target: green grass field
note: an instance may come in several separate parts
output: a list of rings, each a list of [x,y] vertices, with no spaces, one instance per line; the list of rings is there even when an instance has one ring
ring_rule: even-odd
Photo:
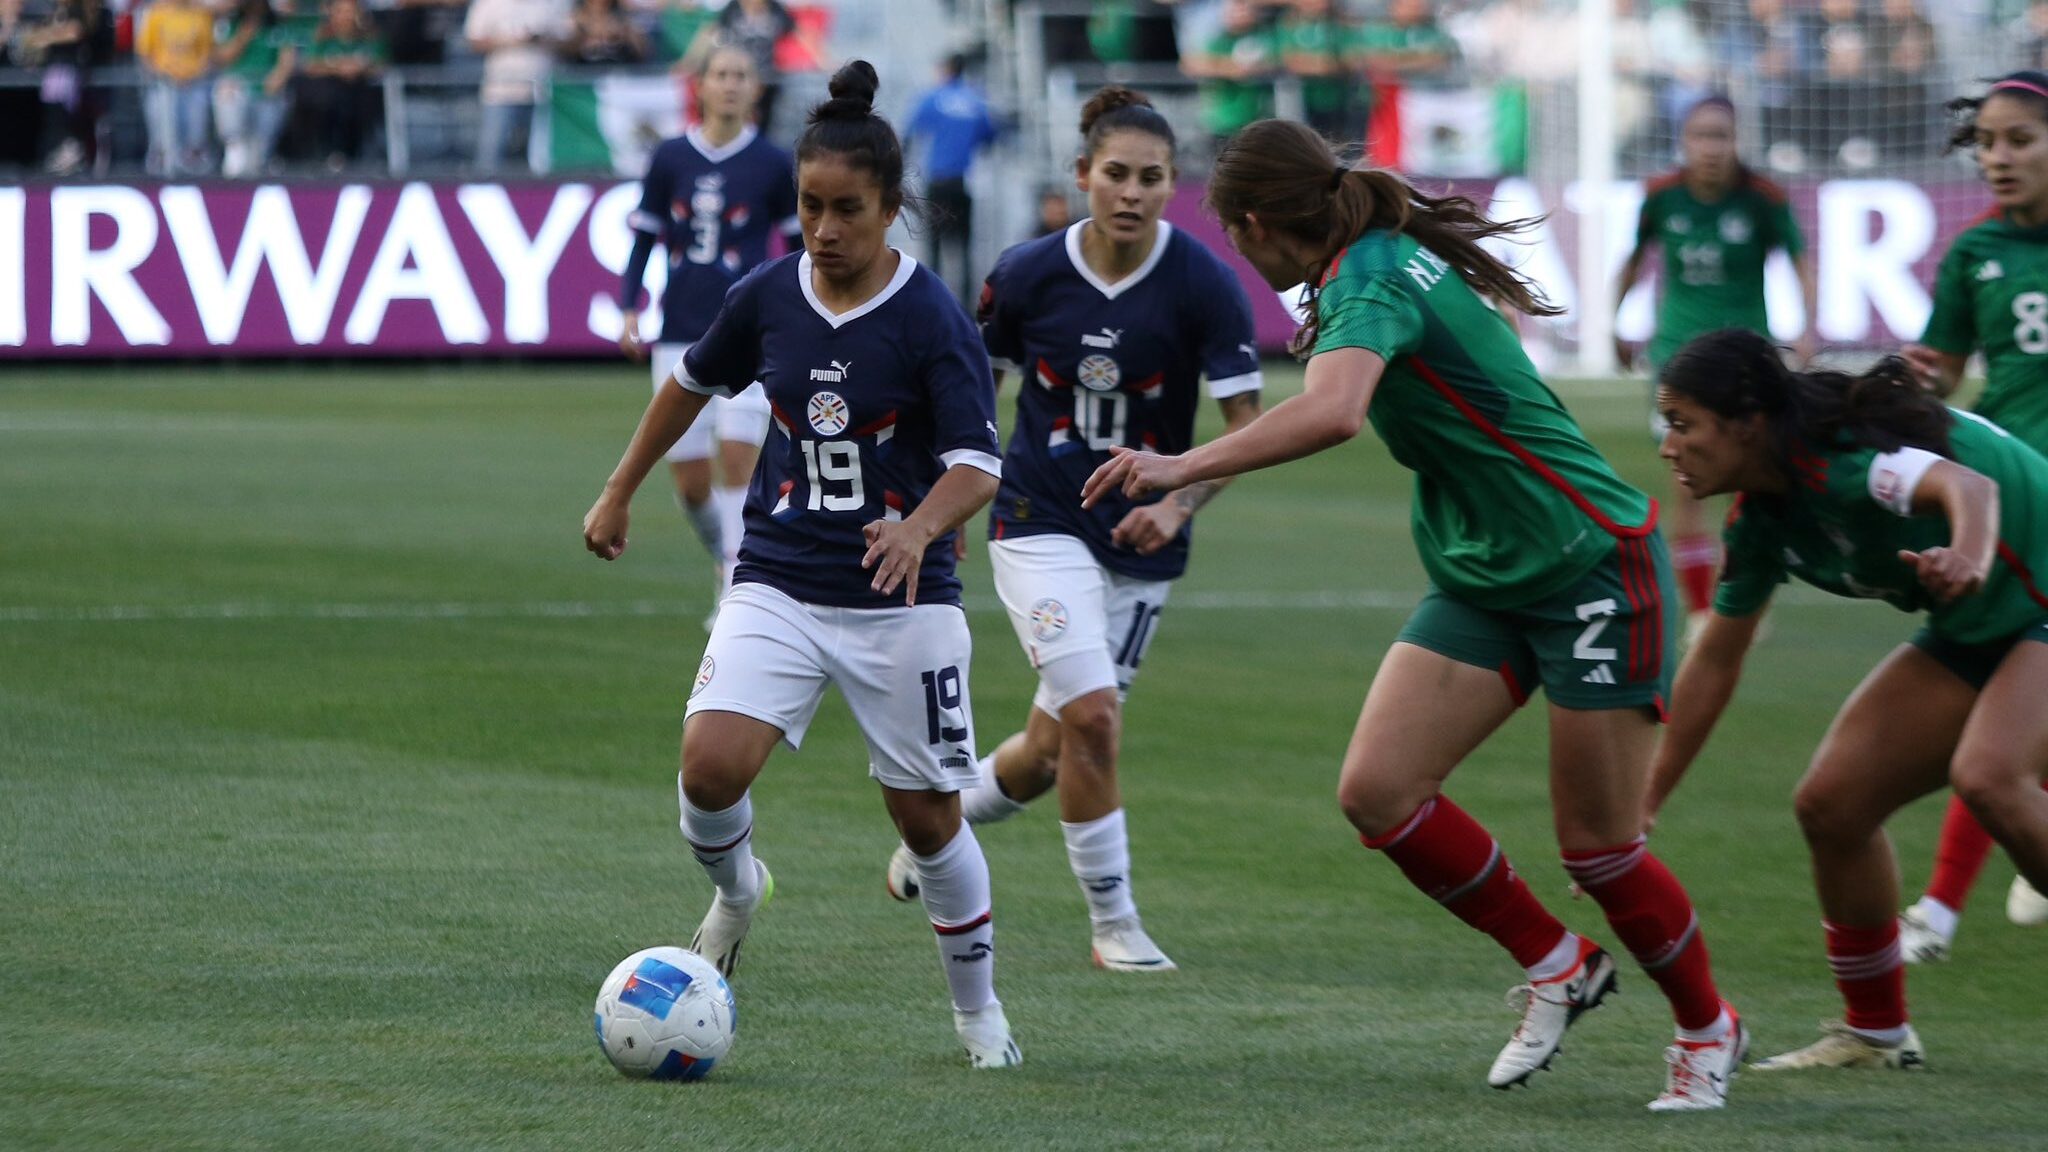
[[[732,1056],[702,1085],[624,1081],[591,1043],[590,1006],[602,975],[634,948],[687,941],[710,892],[675,831],[674,769],[681,704],[701,652],[709,570],[657,477],[638,500],[631,552],[609,567],[582,552],[578,525],[646,396],[643,372],[621,367],[220,370],[138,364],[113,370],[8,370],[0,394],[0,1149],[1248,1149],[2040,1148],[2044,944],[1998,914],[2011,865],[1994,859],[1950,965],[1911,974],[1930,1073],[1743,1077],[1723,1115],[1653,1118],[1641,1107],[1661,1086],[1669,1017],[1649,981],[1625,967],[1622,997],[1580,1023],[1556,1067],[1527,1092],[1493,1093],[1482,1076],[1516,1019],[1500,998],[1520,973],[1355,842],[1332,801],[1336,766],[1369,677],[1423,583],[1406,530],[1407,480],[1372,439],[1240,483],[1203,516],[1194,570],[1177,590],[1128,711],[1124,765],[1141,907],[1182,972],[1161,978],[1115,977],[1089,967],[1084,915],[1049,809],[982,832],[996,883],[1001,992],[1028,1059],[1018,1074],[969,1074],[955,1044],[928,927],[880,883],[893,838],[844,705],[829,701],[801,754],[777,753],[757,788],[757,848],[779,880],[735,984],[744,1025]],[[1837,1007],[1788,793],[1837,701],[1913,623],[1885,609],[1788,593],[1728,725],[1664,819],[1656,843],[1697,899],[1726,992],[1746,1011],[1762,1052],[1802,1044]],[[1591,902],[1570,903],[1549,830],[1539,708],[1527,712],[1451,780],[1450,793],[1494,830],[1538,890],[1573,926],[1610,937]],[[1032,684],[978,560],[968,568],[978,726],[985,747],[1023,720]],[[1661,484],[1633,385],[1566,387],[1590,433],[1639,482]],[[1939,810],[1930,799],[1894,821],[1909,889],[1923,880]]]

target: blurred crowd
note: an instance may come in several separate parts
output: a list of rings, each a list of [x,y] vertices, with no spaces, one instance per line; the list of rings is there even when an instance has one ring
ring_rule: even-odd
[[[106,122],[116,95],[139,87],[147,141],[144,169],[156,177],[253,176],[288,168],[341,171],[363,158],[385,129],[384,76],[392,68],[465,77],[477,104],[470,169],[487,174],[524,161],[536,107],[556,66],[670,68],[687,73],[714,40],[737,42],[754,54],[765,78],[760,117],[773,115],[779,64],[793,47],[803,58],[823,60],[812,6],[769,0],[735,0],[707,5],[683,0],[0,0],[0,165],[63,176],[89,167],[108,147]]]

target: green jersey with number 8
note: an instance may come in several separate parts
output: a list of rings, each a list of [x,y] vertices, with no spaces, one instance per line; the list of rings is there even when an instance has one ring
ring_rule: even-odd
[[[1964,357],[1981,348],[1987,363],[1987,385],[1974,410],[2044,453],[2048,453],[2048,226],[2018,228],[1994,212],[1959,234],[1938,267],[1932,312],[1922,342],[1942,352]]]
[[[1571,585],[1613,554],[1618,540],[1635,540],[1654,531],[1654,503],[1618,477],[1539,376],[1510,325],[1449,264],[1405,234],[1372,229],[1333,260],[1320,291],[1315,353],[1352,346],[1378,354],[1387,364],[1366,414],[1396,460],[1417,474],[1411,525],[1426,573],[1441,590],[1482,608],[1503,609],[1529,604]]]

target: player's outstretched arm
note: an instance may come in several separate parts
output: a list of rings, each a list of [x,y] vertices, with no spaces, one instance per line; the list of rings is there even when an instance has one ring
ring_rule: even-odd
[[[1135,551],[1141,555],[1152,555],[1173,542],[1187,522],[1233,480],[1233,475],[1186,485],[1162,501],[1132,508],[1112,532],[1112,543]],[[1218,404],[1224,416],[1226,435],[1246,427],[1262,413],[1260,393],[1251,391],[1220,398]]]
[[[1751,615],[1738,617],[1714,613],[1685,655],[1674,684],[1668,722],[1654,758],[1646,805],[1650,825],[1697,756],[1732,698],[1746,655],[1764,611],[1761,607]]]
[[[1103,494],[1120,489],[1131,499],[1271,466],[1307,456],[1352,439],[1363,428],[1368,405],[1387,364],[1378,354],[1349,346],[1317,354],[1308,361],[1303,392],[1267,410],[1241,428],[1174,458],[1117,447],[1111,460],[1097,469],[1083,487],[1083,507],[1091,507]]]
[[[1978,590],[1989,573],[1998,543],[1999,497],[1997,482],[1954,461],[1941,460],[1929,467],[1914,489],[1911,506],[1914,514],[1943,514],[1950,524],[1950,544],[1918,552],[1900,551],[1899,559],[1913,568],[1922,584],[1937,601],[1945,603]]]
[[[672,376],[651,400],[622,458],[583,521],[585,547],[604,560],[616,559],[626,548],[629,500],[654,464],[686,432],[707,403],[708,396],[682,388]]]
[[[947,532],[958,527],[988,504],[999,488],[999,477],[969,463],[949,466],[913,513],[899,521],[874,520],[863,527],[864,535],[869,547],[862,560],[862,569],[874,571],[871,588],[887,596],[901,586],[905,586],[906,605],[915,605],[918,576],[928,545]]]

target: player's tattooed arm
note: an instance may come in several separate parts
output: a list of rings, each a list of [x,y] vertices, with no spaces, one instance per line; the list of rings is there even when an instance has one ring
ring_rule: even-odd
[[[1249,391],[1221,398],[1218,402],[1225,420],[1225,433],[1235,432],[1257,418],[1263,410],[1259,391]],[[1191,484],[1168,497],[1189,516],[1200,510],[1224,488],[1230,484],[1234,477],[1223,477]]]

